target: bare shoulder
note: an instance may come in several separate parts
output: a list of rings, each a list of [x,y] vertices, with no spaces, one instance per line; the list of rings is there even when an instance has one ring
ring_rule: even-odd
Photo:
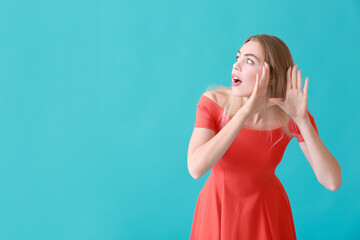
[[[216,90],[209,90],[205,92],[202,94],[209,98],[216,102]]]
[[[223,88],[219,89],[209,90],[202,94],[204,95],[212,100],[216,103],[221,107],[222,107],[227,103],[229,96],[229,89],[227,88]]]

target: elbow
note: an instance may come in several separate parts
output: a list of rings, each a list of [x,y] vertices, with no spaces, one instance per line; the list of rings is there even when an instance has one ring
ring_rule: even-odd
[[[325,184],[323,184],[327,189],[331,191],[335,191],[339,189],[341,187],[342,183],[341,169],[339,165],[338,165],[339,167],[337,172],[333,174],[331,178],[326,182],[326,186]]]
[[[342,180],[341,175],[338,180],[331,184],[325,187],[327,188],[327,189],[331,191],[335,191],[339,189],[342,184]]]
[[[191,175],[195,180],[199,180],[201,178],[196,175]]]
[[[189,171],[190,175],[196,180],[198,180],[202,177],[194,173],[190,172],[190,169]]]
[[[191,171],[189,170],[190,175],[196,180],[199,180],[202,176],[202,175],[197,173],[193,171]]]
[[[328,190],[334,191],[338,190],[342,184],[342,180],[341,179],[340,183],[332,185],[332,186],[333,187]]]
[[[188,171],[191,177],[195,179],[196,180],[200,179],[201,177],[202,176],[198,176],[200,175],[196,173],[196,170],[195,172],[193,168],[190,164],[189,158],[188,160]]]
[[[332,185],[331,187],[327,187],[327,189],[331,191],[335,191],[339,189],[341,185]]]

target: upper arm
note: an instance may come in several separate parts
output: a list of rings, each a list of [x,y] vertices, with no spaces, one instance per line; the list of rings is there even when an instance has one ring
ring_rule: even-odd
[[[190,139],[188,151],[188,159],[198,147],[210,140],[215,134],[216,133],[212,130],[208,128],[196,127],[195,126],[192,135]],[[206,92],[202,94],[215,101],[216,101],[215,95],[214,95],[213,91],[206,91]]]
[[[196,149],[197,149],[201,146],[207,142],[213,137],[216,135],[215,131],[211,129],[203,127],[194,127],[191,138],[189,143],[187,159],[188,159],[188,167],[190,171],[189,165],[191,164],[190,160],[192,160],[192,157]],[[215,100],[215,98],[212,92],[208,91],[203,94],[204,95],[214,100]]]

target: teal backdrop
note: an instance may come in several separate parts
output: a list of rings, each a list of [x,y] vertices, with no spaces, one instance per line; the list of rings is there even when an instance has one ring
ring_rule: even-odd
[[[360,2],[356,0],[332,1],[163,1],[54,0],[50,1],[0,0],[0,239],[8,240],[151,239],[189,239],[196,200],[211,171],[198,180],[192,179],[187,168],[187,151],[195,120],[197,104],[201,95],[211,85],[231,86],[231,71],[237,51],[248,36],[264,33],[277,36],[287,44],[304,77],[309,76],[309,110],[315,118],[321,139],[341,165],[343,184],[337,191],[330,191],[320,184],[300,148],[295,137],[291,140],[276,173],[286,190],[290,200],[298,239],[318,240],[360,239],[360,197],[359,110]]]

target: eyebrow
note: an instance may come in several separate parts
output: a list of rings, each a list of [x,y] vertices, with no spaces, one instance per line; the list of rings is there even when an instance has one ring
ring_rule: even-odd
[[[258,59],[256,60],[260,62],[260,60],[253,54],[248,53],[243,56],[251,56],[255,58],[256,59]],[[238,50],[238,52],[241,56],[240,50]]]

